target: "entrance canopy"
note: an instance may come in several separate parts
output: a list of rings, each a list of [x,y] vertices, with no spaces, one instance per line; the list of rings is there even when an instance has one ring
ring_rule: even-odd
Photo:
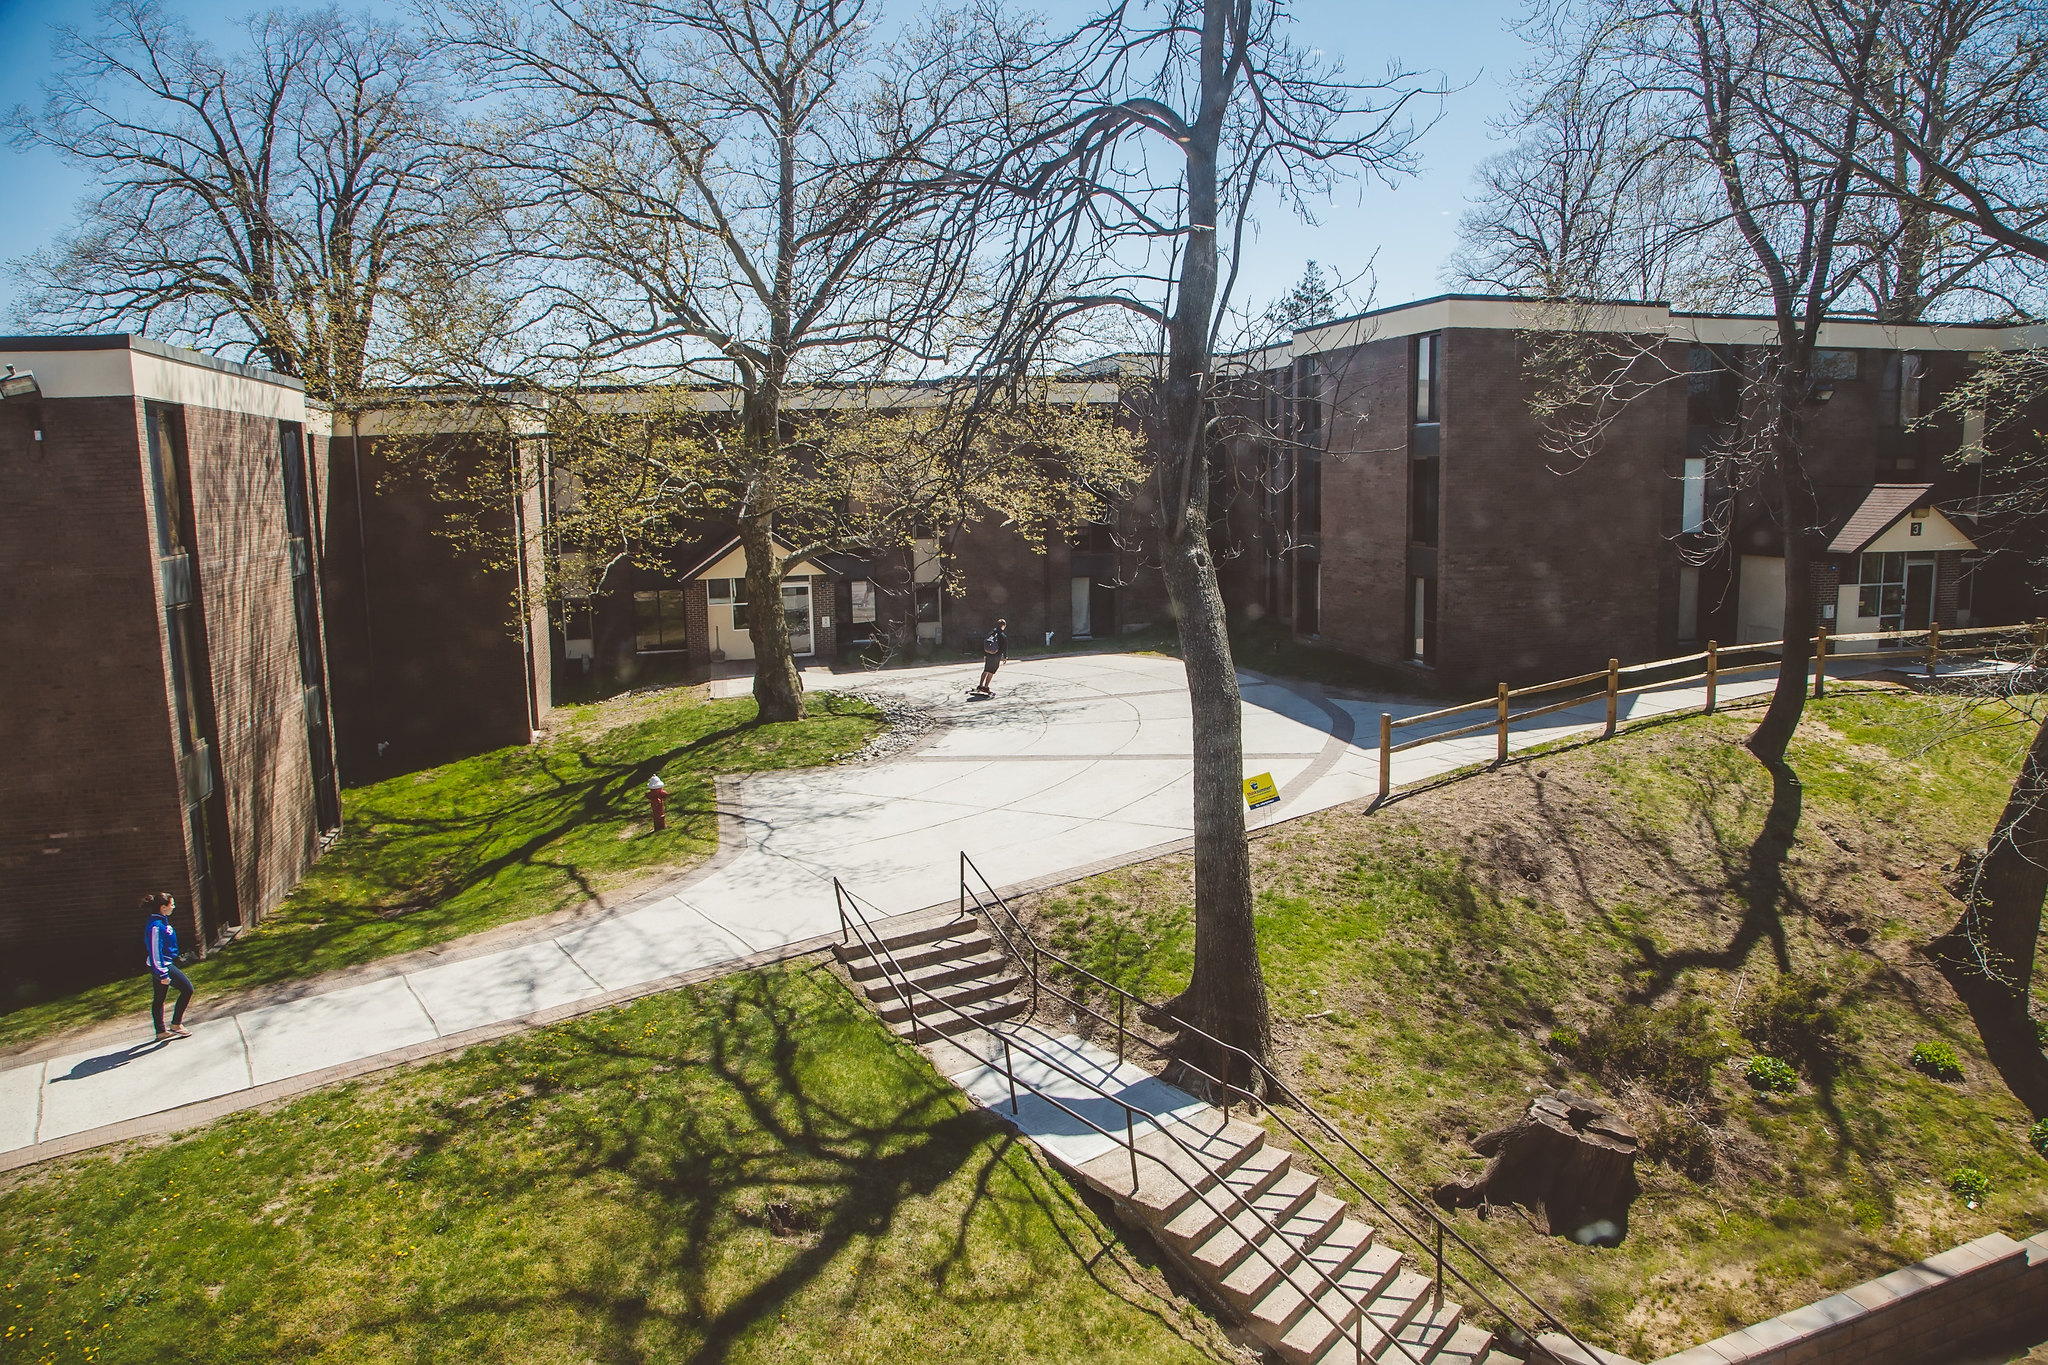
[[[1891,551],[1928,552],[1975,550],[1975,542],[1931,504],[1932,484],[1879,484],[1873,487],[1826,549],[1828,554],[1845,555]]]

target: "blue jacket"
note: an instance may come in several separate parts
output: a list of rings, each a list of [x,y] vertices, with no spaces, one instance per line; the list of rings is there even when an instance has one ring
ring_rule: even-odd
[[[164,914],[156,913],[151,916],[146,925],[146,962],[152,974],[159,977],[164,976],[177,961],[179,952],[176,931]]]

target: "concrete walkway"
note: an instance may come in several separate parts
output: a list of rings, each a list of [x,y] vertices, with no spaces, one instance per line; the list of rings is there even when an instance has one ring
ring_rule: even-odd
[[[1048,883],[1172,848],[1191,834],[1190,711],[1181,665],[1171,657],[1088,655],[1021,662],[1003,670],[994,700],[968,700],[978,663],[832,679],[837,685],[896,695],[931,710],[937,724],[915,748],[865,764],[749,777],[722,790],[737,793],[745,844],[635,908],[490,951],[394,968],[382,975],[221,1016],[198,1009],[191,1039],[160,1046],[145,1030],[0,1071],[0,1168],[135,1132],[135,1120],[209,1102],[257,1102],[374,1059],[417,1057],[499,1025],[569,1015],[685,974],[791,949],[838,930],[832,877],[894,913],[953,899],[963,849],[999,888]],[[1244,676],[1246,773],[1271,772],[1284,799],[1254,814],[1261,826],[1376,794],[1379,713],[1419,714],[1429,702],[1329,699],[1316,689]],[[1494,737],[1483,734],[1397,754],[1393,780],[1402,785],[1494,758]],[[1600,729],[1605,704],[1600,700],[1514,728],[1515,750]],[[1624,720],[1700,708],[1702,689],[1687,685],[1623,700]],[[1766,676],[1721,687],[1727,701],[1770,690]],[[1449,730],[1480,717],[1465,714],[1442,723]]]

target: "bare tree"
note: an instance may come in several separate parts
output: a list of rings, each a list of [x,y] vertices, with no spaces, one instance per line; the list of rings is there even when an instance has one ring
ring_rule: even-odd
[[[1828,27],[1827,40],[1860,57],[1837,72],[1823,72],[1809,26],[1836,22],[1802,0],[1597,0],[1552,11],[1541,27],[1554,52],[1555,87],[1576,99],[1623,111],[1646,160],[1661,158],[1669,168],[1693,167],[1717,199],[1711,217],[1742,242],[1743,287],[1767,302],[1774,337],[1749,370],[1743,429],[1719,454],[1730,482],[1756,493],[1775,515],[1783,544],[1782,662],[1771,702],[1748,745],[1768,766],[1780,765],[1804,707],[1814,617],[1810,569],[1821,513],[1802,458],[1814,385],[1811,365],[1823,321],[1859,288],[1871,257],[1848,232],[1851,215],[1869,188],[1856,169],[1871,134],[1867,112],[1878,77],[1879,25],[1873,13],[1857,16],[1860,27]],[[1551,340],[1538,344],[1538,363],[1548,370],[1543,415],[1558,447],[1581,459],[1594,452],[1611,416],[1646,388],[1675,380],[1683,371],[1664,360],[1665,337],[1606,337],[1583,301],[1571,301],[1552,315]]]
[[[510,202],[503,267],[519,282],[524,354],[531,368],[710,386],[730,400],[731,421],[703,428],[720,465],[718,509],[738,525],[753,603],[780,603],[783,560],[773,548],[780,529],[816,519],[804,500],[813,453],[784,409],[792,385],[868,384],[946,362],[973,310],[972,229],[940,218],[956,166],[973,161],[977,141],[1002,126],[1003,31],[939,19],[883,45],[868,0],[567,0],[516,9],[486,0],[459,0],[427,13],[463,69],[501,100],[488,153]],[[761,717],[788,721],[804,711],[783,613],[759,609],[749,615]]]
[[[1189,682],[1194,731],[1195,962],[1190,986],[1171,1008],[1178,1017],[1258,1057],[1270,1050],[1270,1024],[1255,932],[1242,784],[1241,703],[1211,541],[1210,499],[1232,363],[1227,358],[1231,291],[1257,211],[1273,204],[1306,213],[1347,175],[1403,171],[1411,134],[1405,110],[1419,88],[1398,69],[1372,84],[1349,80],[1338,66],[1293,45],[1285,7],[1274,0],[1171,0],[1154,8],[1118,2],[1042,47],[1026,124],[1011,131],[1016,147],[975,203],[975,212],[1005,216],[1012,230],[995,360],[1012,367],[1037,354],[1077,318],[1115,310],[1140,332],[1158,367],[1136,405],[1148,431],[1153,461],[1145,492]]]
[[[333,406],[353,406],[390,341],[379,334],[386,298],[411,269],[444,253],[463,219],[461,170],[440,141],[440,97],[435,68],[420,46],[394,25],[336,10],[268,11],[245,21],[246,43],[222,54],[151,0],[115,0],[96,35],[61,29],[42,112],[15,109],[10,119],[16,146],[51,148],[94,173],[96,188],[78,226],[54,246],[17,265],[27,284],[23,312],[33,323],[67,329],[126,327],[164,331],[199,346],[238,352],[306,382],[310,397]]]
[[[2048,15],[2035,0],[1810,0],[1800,38],[1816,60],[1816,83],[1839,82],[1864,60],[1847,34],[1875,32],[1874,75],[1865,119],[1877,135],[1852,142],[1830,140],[1830,151],[1847,158],[1899,219],[1901,244],[1895,273],[1880,292],[1880,307],[1907,317],[1926,302],[1923,281],[1941,277],[1945,250],[1950,271],[1984,258],[1984,244],[2039,262],[2039,245],[2048,232]],[[1941,233],[1943,223],[1967,227],[1970,235],[1961,239]]]
[[[1703,186],[1701,166],[1638,126],[1632,104],[1589,97],[1576,80],[1557,81],[1554,75],[1509,127],[1518,140],[1480,165],[1473,205],[1460,221],[1460,245],[1445,264],[1447,281],[1544,299],[1666,300],[1688,307],[1733,307],[1744,303],[1741,274],[1729,271],[1715,249],[1728,247],[1727,216]]]

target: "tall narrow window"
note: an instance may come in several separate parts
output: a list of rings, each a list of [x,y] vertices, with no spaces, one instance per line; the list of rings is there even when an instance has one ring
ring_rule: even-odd
[[[1411,461],[1409,540],[1416,544],[1433,546],[1438,543],[1440,496],[1440,458],[1432,457]]]
[[[280,423],[280,454],[302,697],[318,824],[323,833],[339,827],[341,821],[336,772],[329,729],[329,713],[312,549],[312,517],[302,428],[296,423]]]
[[[1694,642],[1698,640],[1699,568],[1689,565],[1682,565],[1679,570],[1678,588],[1677,637],[1682,642]]]
[[[1921,382],[1924,366],[1923,357],[1908,352],[1900,357],[1900,380],[1898,398],[1898,421],[1902,427],[1917,421],[1921,414]]]
[[[1433,665],[1436,655],[1436,583],[1434,579],[1417,576],[1411,579],[1410,608],[1410,659]]]
[[[1683,465],[1680,532],[1693,534],[1704,529],[1705,519],[1706,463],[1704,458],[1684,458]]]
[[[1440,334],[1424,334],[1416,337],[1414,345],[1415,409],[1414,421],[1418,424],[1437,423],[1440,419]]]
[[[1305,452],[1298,466],[1297,519],[1297,534],[1306,540],[1319,536],[1321,528],[1320,494],[1321,490],[1320,459]]]
[[[1320,431],[1322,424],[1321,381],[1319,357],[1307,356],[1297,361],[1294,368],[1293,425],[1295,438],[1306,446],[1318,444],[1312,438]]]

